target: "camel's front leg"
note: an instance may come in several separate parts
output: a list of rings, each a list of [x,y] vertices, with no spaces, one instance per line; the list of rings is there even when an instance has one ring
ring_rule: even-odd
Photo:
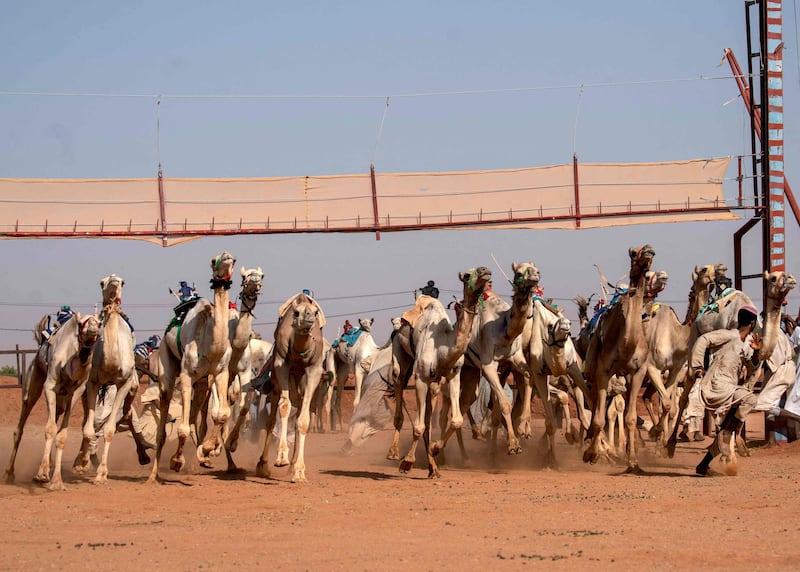
[[[428,461],[428,478],[438,478],[441,476],[433,453],[432,430],[432,413],[436,405],[440,393],[437,382],[433,382],[427,395],[427,401],[425,409],[426,413],[424,422],[425,426],[423,434],[423,439]]]
[[[637,450],[638,446],[637,439],[637,421],[638,417],[637,408],[637,400],[647,368],[643,366],[632,376],[628,389],[625,419],[627,442],[627,461],[628,467],[627,472],[636,473],[641,472],[638,462]]]
[[[132,374],[124,384],[118,388],[109,416],[103,426],[104,447],[102,457],[95,476],[94,483],[101,484],[107,482],[108,470],[108,456],[111,444],[116,431],[117,423],[117,418],[127,399],[134,384],[138,385],[138,379],[133,369]],[[131,424],[131,432],[136,431]]]
[[[597,385],[595,399],[596,399],[591,423],[592,437],[590,444],[584,452],[583,457],[584,462],[593,464],[597,462],[601,456],[607,457],[607,440],[604,434],[604,428],[606,417],[606,402],[610,377],[610,372],[597,370],[596,377],[596,381]]]
[[[256,471],[257,476],[268,478],[270,475],[270,471],[268,461],[269,448],[276,419],[278,408],[278,402],[279,396],[276,392],[278,387],[276,386],[268,397],[269,403],[264,407],[269,406],[269,412],[265,421],[265,440],[263,449],[259,460],[257,464]]]
[[[591,404],[588,399],[589,395],[585,379],[578,363],[574,362],[569,365],[567,374],[572,382],[571,390],[574,398],[579,419],[583,430],[588,432],[591,422]]]
[[[56,419],[57,407],[55,389],[54,391],[55,382],[48,379],[45,383],[44,390],[45,400],[47,407],[47,419],[45,427],[45,445],[43,454],[38,471],[33,480],[42,483],[50,482],[51,453],[53,444],[58,428],[56,424]]]
[[[395,402],[393,421],[394,430],[392,443],[386,457],[389,460],[400,460],[399,447],[400,433],[402,429],[404,420],[403,410],[404,400],[403,381],[404,377],[397,360],[393,359],[392,366],[389,371],[390,379],[393,379],[393,383]]]
[[[694,378],[690,374],[687,368],[684,384],[684,389],[680,398],[676,419],[681,419],[688,403],[691,390],[695,382]],[[678,436],[679,429],[681,424],[676,422],[666,445],[666,451],[669,458],[674,457]]]
[[[178,442],[176,451],[170,462],[170,468],[176,472],[180,471],[185,465],[185,459],[183,451],[190,432],[190,417],[192,406],[192,381],[188,373],[181,371],[178,377],[177,382],[181,391],[182,409],[181,419],[178,425]],[[164,397],[162,393],[162,416],[160,426],[163,427],[168,415],[168,404],[165,412],[163,403]]]
[[[18,424],[13,436],[13,446],[8,465],[4,475],[4,482],[11,485],[15,480],[15,472],[14,467],[16,457],[23,433],[24,427],[32,409],[40,397],[44,386],[44,378],[41,371],[37,369],[35,362],[29,368],[26,382],[27,382],[23,390],[22,403]]]
[[[218,456],[221,452],[221,436],[224,426],[230,417],[231,411],[228,398],[228,393],[229,373],[227,367],[224,367],[214,376],[213,381],[209,380],[213,385],[216,391],[217,400],[214,400],[211,415],[214,425],[212,429],[211,434],[204,442],[202,446],[202,452],[205,457],[211,455]]]
[[[490,385],[494,398],[494,407],[498,409],[506,425],[508,436],[508,455],[514,455],[519,454],[523,451],[518,438],[515,432],[513,422],[511,416],[511,406],[503,390],[501,382],[499,378],[496,361],[482,366],[482,373]],[[530,408],[530,401],[528,401],[528,411]]]
[[[429,389],[427,381],[423,381],[419,375],[415,383],[415,392],[417,407],[417,414],[413,424],[413,428],[412,441],[407,454],[401,461],[399,465],[399,472],[406,474],[412,469],[415,462],[415,453],[420,439],[425,431],[426,405],[428,402],[428,393]]]
[[[52,479],[47,488],[52,491],[65,491],[66,489],[63,483],[61,471],[61,464],[63,455],[63,451],[66,444],[68,430],[68,426],[72,403],[70,394],[66,400],[64,412],[60,423],[58,432],[55,438],[55,444],[56,448]]]
[[[85,388],[80,397],[83,407],[82,441],[80,450],[73,464],[73,471],[79,474],[82,474],[89,470],[90,463],[90,454],[97,465],[97,459],[95,453],[96,442],[97,438],[94,426],[95,421],[97,397],[99,389],[95,381],[90,380],[85,386]]]
[[[544,405],[545,421],[545,434],[544,438],[546,441],[546,466],[551,467],[556,467],[555,450],[555,417],[552,404],[549,398],[549,393],[547,379],[548,376],[536,373],[533,377],[537,393],[540,397]]]
[[[295,448],[295,452],[292,465],[292,483],[307,482],[305,473],[304,450],[305,440],[310,427],[310,409],[311,401],[315,393],[320,381],[323,369],[321,365],[307,367],[303,382],[301,382],[305,389],[302,395],[302,402],[298,414],[296,426]]]
[[[280,467],[289,465],[288,430],[288,420],[291,408],[289,381],[289,377],[290,373],[288,367],[283,361],[276,358],[274,366],[274,372],[279,390],[280,397],[277,409],[280,416],[280,434],[277,455],[273,466]]]

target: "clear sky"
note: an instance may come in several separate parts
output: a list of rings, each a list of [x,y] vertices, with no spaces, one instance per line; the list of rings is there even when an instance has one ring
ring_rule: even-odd
[[[160,157],[166,177],[237,177],[367,173],[371,160],[381,172],[493,169],[568,163],[574,151],[583,162],[664,161],[749,154],[748,118],[727,64],[720,65],[724,48],[731,47],[746,70],[744,1],[666,2],[650,0],[535,2],[412,1],[326,2],[43,2],[34,0],[7,4],[0,25],[0,177],[153,177]],[[242,265],[264,269],[266,286],[256,309],[256,329],[271,340],[278,304],[305,287],[313,289],[330,321],[325,335],[332,339],[345,319],[374,316],[377,342],[387,339],[391,318],[413,302],[413,290],[434,279],[445,302],[460,291],[456,273],[479,264],[491,267],[499,293],[511,292],[491,258],[492,252],[508,274],[512,261],[533,260],[541,270],[544,291],[576,318],[572,297],[600,290],[595,263],[614,281],[628,268],[627,247],[650,242],[656,249],[654,268],[667,270],[672,278],[662,297],[683,314],[693,265],[726,262],[733,273],[732,234],[743,222],[635,226],[576,231],[435,231],[374,235],[316,235],[208,238],[168,248],[137,241],[109,240],[0,241],[5,270],[0,291],[0,349],[34,346],[31,329],[40,316],[66,303],[85,313],[100,299],[99,279],[113,272],[126,279],[123,304],[141,339],[164,330],[174,301],[167,291],[181,280],[195,282],[201,294],[208,295],[209,259],[228,249]],[[799,157],[800,107],[795,0],[784,1],[785,152],[787,177],[800,191]],[[799,273],[796,224],[788,212],[788,271]],[[745,273],[760,271],[758,232],[746,247]],[[17,93],[106,94],[102,97],[10,95]],[[743,289],[760,300],[761,283],[749,279]],[[160,137],[156,137],[156,94],[161,94]],[[791,313],[798,311],[800,291],[789,296]],[[736,184],[728,179],[725,196],[735,196]],[[387,95],[391,103],[378,136]]]

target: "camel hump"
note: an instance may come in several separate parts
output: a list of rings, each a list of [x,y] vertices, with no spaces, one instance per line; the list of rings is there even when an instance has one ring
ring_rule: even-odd
[[[416,322],[420,317],[426,308],[432,304],[436,299],[430,296],[425,295],[421,295],[416,299],[414,307],[406,311],[402,315],[402,319],[408,322],[413,328]]]

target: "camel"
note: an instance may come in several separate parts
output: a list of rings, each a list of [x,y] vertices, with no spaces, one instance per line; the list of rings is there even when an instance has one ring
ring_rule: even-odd
[[[645,392],[644,401],[654,423],[653,435],[661,439],[661,447],[666,448],[669,430],[667,426],[672,408],[673,394],[677,387],[677,382],[681,373],[685,373],[684,369],[689,353],[689,341],[692,323],[700,308],[709,302],[709,288],[722,265],[696,266],[692,274],[692,285],[688,296],[689,302],[685,319],[681,324],[673,307],[660,303],[655,305],[651,302],[646,305],[643,326],[649,351],[647,365],[647,372],[653,388],[659,393],[661,404],[661,412],[656,415],[649,390]],[[652,290],[657,287],[648,283],[648,289]],[[647,291],[644,298],[651,297]],[[664,276],[665,284],[668,277]],[[668,375],[664,378],[666,371]]]
[[[183,449],[190,432],[190,421],[193,384],[208,375],[210,386],[214,386],[217,396],[224,396],[215,402],[212,412],[214,426],[211,436],[197,448],[197,458],[201,463],[208,462],[208,456],[217,445],[220,432],[231,414],[227,399],[229,375],[228,366],[231,356],[231,348],[229,334],[229,292],[235,259],[230,253],[224,252],[211,260],[212,277],[210,282],[214,295],[214,304],[200,297],[182,319],[175,318],[166,332],[158,351],[161,373],[159,377],[160,397],[160,414],[157,438],[156,455],[148,482],[155,483],[158,479],[158,465],[165,439],[165,424],[168,418],[168,409],[177,381],[181,391],[183,409],[178,429],[178,447],[171,460],[170,466],[173,471],[180,471],[185,465]]]
[[[592,293],[588,298],[579,295],[573,298],[573,302],[578,306],[579,332],[577,336],[573,338],[573,344],[581,359],[585,359],[586,354],[591,336],[592,328],[589,326],[590,322],[588,315],[588,308],[592,298],[596,294]]]
[[[572,381],[578,412],[584,426],[588,427],[589,417],[583,406],[582,395],[588,395],[588,388],[580,367],[580,360],[570,338],[571,323],[560,311],[556,311],[535,297],[530,317],[522,335],[522,346],[527,368],[518,402],[521,406],[521,415],[519,419],[520,432],[528,437],[531,433],[531,400],[534,387],[544,405],[545,415],[546,462],[548,466],[555,466],[555,417],[549,394],[547,375],[566,376]]]
[[[248,410],[242,410],[242,394],[249,390],[249,384],[252,376],[250,343],[253,335],[252,323],[254,318],[253,314],[263,283],[264,274],[260,267],[253,269],[246,269],[242,266],[240,272],[242,278],[241,291],[239,295],[240,303],[238,311],[230,311],[229,329],[231,348],[231,358],[229,364],[229,388],[228,397],[234,410],[232,418],[237,420],[240,410],[246,415]]]
[[[307,482],[305,471],[304,450],[305,441],[310,425],[310,404],[322,376],[325,355],[322,329],[325,324],[324,314],[316,301],[303,292],[285,301],[279,312],[280,316],[274,334],[272,373],[273,377],[273,389],[264,448],[257,466],[257,475],[269,478],[268,453],[276,416],[279,410],[281,418],[280,436],[275,466],[279,467],[289,465],[287,432],[290,409],[292,405],[298,409],[295,435],[294,450],[291,462],[292,483]]]
[[[103,426],[104,448],[94,481],[97,485],[106,482],[108,473],[108,455],[111,443],[117,428],[118,414],[122,409],[122,415],[129,425],[136,441],[140,464],[147,464],[150,460],[145,451],[146,445],[139,432],[134,429],[131,420],[131,402],[139,387],[139,377],[135,367],[134,352],[135,340],[132,328],[120,306],[124,281],[121,277],[111,274],[100,281],[103,298],[101,337],[94,352],[91,371],[83,397],[84,405],[83,440],[81,448],[72,468],[79,473],[87,471],[90,464],[90,455],[96,441],[95,417],[98,395],[102,388],[114,383],[116,391],[110,412]]]
[[[374,318],[367,319],[359,318],[359,327],[355,332],[347,334],[347,339],[354,339],[352,345],[343,337],[339,338],[334,348],[337,364],[336,368],[337,392],[339,396],[349,373],[353,373],[355,386],[353,408],[357,408],[361,395],[363,379],[369,371],[370,365],[374,356],[380,348],[373,339],[371,331],[374,322]],[[341,414],[341,406],[338,402],[338,413]]]
[[[775,348],[780,330],[781,308],[786,296],[797,284],[795,277],[782,271],[765,272],[763,276],[766,287],[766,295],[763,327],[761,327],[763,343],[758,355],[759,360],[763,361],[770,358]],[[713,302],[714,303],[701,309],[701,313],[692,325],[689,342],[690,353],[696,339],[703,334],[718,329],[734,329],[738,326],[737,317],[739,309],[746,305],[753,305],[752,300],[744,293],[736,289]],[[678,418],[680,418],[688,402],[689,394],[695,380],[687,373],[684,391],[679,402],[678,411]],[[667,443],[667,452],[669,457],[673,457],[676,447],[679,424],[676,424]],[[735,463],[735,459],[730,459],[731,464]]]
[[[478,267],[458,274],[463,286],[463,307],[459,313],[454,328],[441,302],[437,299],[423,295],[418,298],[414,309],[404,313],[402,325],[392,339],[392,357],[391,380],[396,398],[394,419],[395,433],[392,445],[387,457],[395,460],[398,456],[399,433],[403,422],[403,390],[412,372],[416,375],[415,388],[417,410],[413,425],[412,443],[407,454],[400,460],[399,471],[407,474],[414,465],[416,450],[420,437],[424,439],[428,461],[428,477],[433,478],[441,476],[434,457],[436,453],[430,436],[432,407],[437,398],[443,376],[448,386],[451,416],[448,432],[456,430],[463,424],[463,417],[459,406],[461,370],[482,295],[491,278],[491,271],[485,267]]]
[[[324,364],[322,378],[312,401],[311,410],[311,430],[324,434],[326,419],[329,424],[329,429],[335,432],[336,413],[333,409],[333,400],[338,380],[336,370],[336,350],[327,339],[324,339]]]
[[[644,302],[645,273],[650,269],[655,252],[649,244],[638,248],[629,248],[629,255],[631,263],[629,274],[629,288],[603,317],[590,341],[584,367],[587,382],[594,386],[594,412],[592,422],[592,439],[583,456],[585,462],[595,463],[602,455],[607,455],[607,443],[604,433],[606,401],[610,377],[615,374],[631,376],[628,382],[628,400],[625,418],[627,437],[627,458],[629,471],[639,471],[635,435],[637,418],[636,401],[645,373],[648,350],[641,319]]]
[[[495,403],[499,405],[499,412],[508,427],[508,455],[519,454],[522,449],[512,421],[510,404],[503,390],[500,368],[509,364],[521,372],[525,367],[520,338],[533,308],[532,292],[540,280],[539,270],[533,262],[514,263],[512,265],[513,277],[511,283],[513,292],[511,305],[492,291],[488,291],[478,309],[478,316],[473,326],[461,375],[461,394],[457,397],[460,415],[466,415],[476,398],[481,375],[485,377],[491,388]],[[440,418],[443,436],[441,445],[436,445],[437,449],[443,449],[455,430],[447,427],[450,409],[447,400],[442,403]],[[463,461],[467,460],[466,453],[460,431],[456,433]],[[478,438],[476,425],[472,424],[474,437]]]
[[[45,428],[45,445],[42,460],[34,480],[43,483],[49,482],[49,490],[65,490],[61,474],[61,461],[67,437],[68,426],[74,393],[83,387],[89,377],[94,349],[100,335],[100,319],[95,315],[82,316],[78,312],[45,341],[39,329],[35,334],[39,348],[26,374],[23,387],[21,412],[13,440],[13,447],[8,466],[4,474],[4,482],[13,483],[15,479],[14,465],[25,424],[35,404],[44,391],[48,416]],[[55,440],[56,452],[51,476],[51,451]]]

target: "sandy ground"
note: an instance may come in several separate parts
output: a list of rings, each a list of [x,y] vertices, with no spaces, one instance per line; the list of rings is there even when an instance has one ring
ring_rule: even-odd
[[[83,569],[90,568],[182,570],[276,567],[286,570],[450,570],[547,568],[552,569],[797,569],[800,525],[796,507],[800,482],[800,441],[772,449],[758,448],[740,462],[738,476],[694,477],[693,468],[702,456],[703,444],[681,444],[674,459],[655,458],[651,442],[640,457],[647,474],[633,476],[610,464],[587,465],[581,462],[579,449],[558,436],[558,470],[543,470],[540,449],[541,421],[521,456],[491,458],[486,444],[466,439],[473,465],[464,468],[457,450],[448,450],[451,465],[443,468],[441,480],[429,480],[421,464],[406,476],[398,472],[397,463],[384,459],[392,433],[380,432],[349,458],[340,454],[343,433],[310,434],[306,450],[308,484],[291,484],[288,468],[274,468],[270,480],[253,476],[260,445],[243,442],[235,457],[247,475],[225,475],[223,458],[216,461],[220,471],[192,467],[180,474],[168,471],[168,458],[175,450],[170,443],[162,460],[164,485],[145,485],[148,468],[137,466],[131,436],[121,434],[113,443],[109,483],[95,487],[88,477],[74,475],[70,469],[80,439],[77,419],[72,421],[63,470],[68,492],[54,494],[31,482],[42,452],[44,411],[36,410],[24,436],[16,468],[17,484],[0,487],[3,527],[0,537],[0,570]],[[0,459],[6,464],[19,408],[19,390],[0,390]],[[764,437],[757,417],[749,423],[751,440]]]

